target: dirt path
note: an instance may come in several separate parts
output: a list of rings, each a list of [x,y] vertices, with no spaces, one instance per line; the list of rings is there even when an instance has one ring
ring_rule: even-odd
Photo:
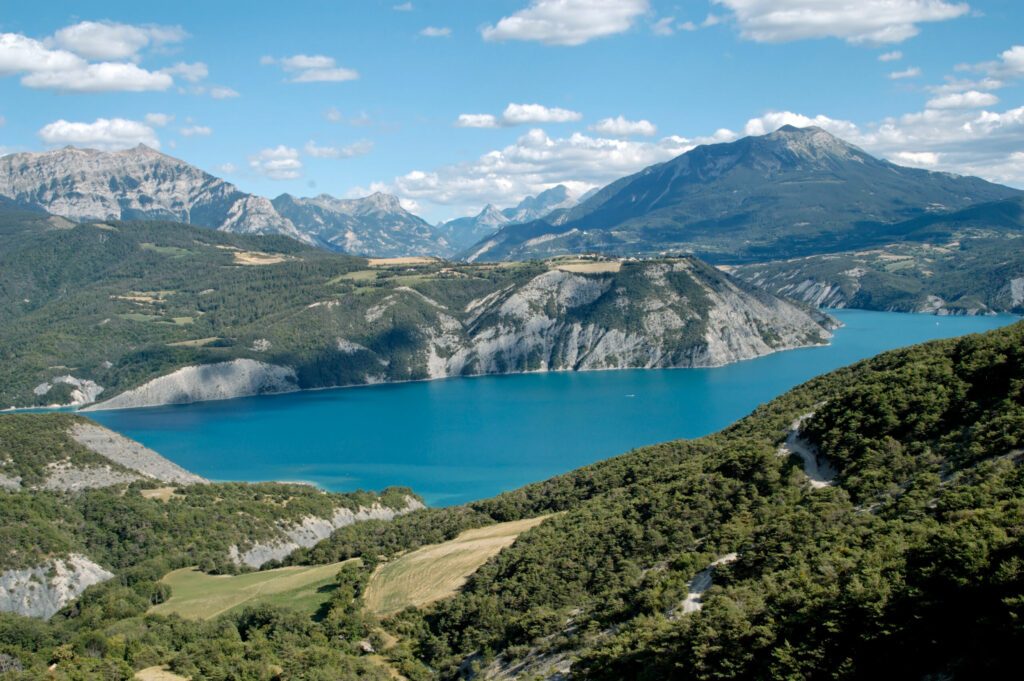
[[[801,437],[800,430],[802,423],[814,414],[810,413],[794,420],[786,439],[779,450],[779,455],[787,455],[794,454],[800,457],[803,463],[803,469],[809,480],[812,487],[817,489],[832,485],[837,472],[833,465],[818,454],[817,447],[809,443]]]

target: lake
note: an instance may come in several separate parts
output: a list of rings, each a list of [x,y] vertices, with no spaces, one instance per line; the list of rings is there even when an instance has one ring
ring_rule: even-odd
[[[673,439],[698,437],[716,431],[752,411],[758,405],[819,374],[896,347],[996,328],[1016,321],[1016,317],[946,317],[861,311],[834,311],[843,324],[830,346],[790,351],[714,369],[632,370],[459,378],[427,382],[325,390],[146,409],[92,412],[89,417],[141,442],[188,469],[216,481],[306,481],[330,490],[377,489],[392,485],[410,486],[431,505],[448,505],[483,498],[536,481],[645,445]]]

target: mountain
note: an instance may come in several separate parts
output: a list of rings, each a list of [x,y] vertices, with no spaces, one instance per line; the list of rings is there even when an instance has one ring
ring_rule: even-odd
[[[576,206],[549,219],[507,226],[462,252],[468,260],[519,259],[569,253],[643,254],[694,252],[715,262],[740,262],[844,250],[861,240],[861,232],[867,230],[877,239],[885,239],[886,227],[935,212],[958,210],[974,204],[1021,196],[1020,191],[975,178],[903,167],[876,158],[820,129],[786,126],[768,135],[748,137],[729,143],[700,146],[675,158],[614,182]]]
[[[743,265],[730,269],[731,273],[775,294],[791,297],[816,306],[946,314],[990,314],[1002,312],[1024,313],[1024,196],[997,202],[980,204],[958,211],[928,215],[886,227],[885,236],[900,240],[873,247],[870,232],[865,229],[865,244],[857,250]]]
[[[490,236],[506,225],[523,223],[544,218],[556,211],[564,210],[576,204],[579,199],[565,185],[558,185],[533,196],[526,197],[515,206],[499,210],[490,203],[476,216],[459,218],[443,223],[439,227],[443,232],[447,241],[457,251],[464,250],[480,240]]]
[[[79,222],[102,220],[145,220],[176,221],[238,234],[278,234],[328,249],[378,257],[452,254],[443,237],[422,219],[402,209],[396,197],[378,193],[361,199],[343,200],[324,195],[312,198],[296,198],[284,193],[273,201],[238,190],[235,186],[189,164],[141,144],[133,149],[111,152],[69,147],[42,153],[19,153],[0,157],[0,200],[25,210],[40,210]]]
[[[1019,677],[1024,593],[1024,454],[1024,322],[988,333],[895,350],[808,381],[714,435],[645,447],[505,494],[459,507],[418,510],[408,489],[346,495],[324,493],[305,485],[164,482],[158,476],[75,490],[45,488],[58,469],[83,477],[102,469],[131,475],[104,437],[80,438],[98,425],[68,414],[0,415],[1,469],[28,482],[0,494],[1,571],[2,598],[60,595],[61,612],[47,621],[0,612],[1,672],[12,678],[133,678],[214,678],[451,679],[697,680],[702,679],[998,679]],[[246,577],[299,580],[303,570],[316,565],[337,575],[314,588],[256,598],[230,577],[208,577],[188,568],[223,574],[241,570],[230,547],[274,544],[306,530],[311,541],[279,561],[289,567]],[[366,606],[374,577],[385,575],[408,593],[408,574],[389,570],[412,557],[452,587],[447,597],[382,619]],[[166,616],[160,604],[172,604],[186,578],[208,587],[205,620]],[[462,580],[458,570],[502,538],[495,526],[516,521],[530,527]],[[333,519],[375,506],[393,520],[342,523],[328,536]],[[454,557],[437,550],[472,527],[476,540]]]
[[[299,198],[284,193],[273,200],[273,206],[281,216],[289,220],[304,234],[312,238],[317,245],[334,251],[377,257],[394,257],[424,255],[446,256],[453,252],[443,236],[424,220],[402,208],[397,197],[378,192],[364,198],[344,200],[325,194],[309,198]]]
[[[827,341],[829,320],[802,306],[783,301],[728,276],[693,257],[639,262],[588,259],[558,260],[495,268],[423,259],[374,262],[304,246],[284,237],[233,235],[171,223],[113,222],[55,227],[45,222],[6,227],[0,218],[0,403],[22,406],[102,402],[113,408],[193,401],[319,387],[525,371],[712,366]]]
[[[276,211],[267,199],[239,191],[235,186],[182,161],[140,144],[132,149],[110,152],[68,147],[41,153],[18,153],[0,157],[0,195],[21,206],[38,209],[76,221],[105,220],[172,220],[235,233],[258,234],[281,234],[309,243],[310,239]]]

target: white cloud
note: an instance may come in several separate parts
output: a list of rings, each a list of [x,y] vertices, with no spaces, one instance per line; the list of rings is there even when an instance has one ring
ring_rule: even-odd
[[[230,162],[225,162],[227,163],[220,164],[217,168],[218,171],[225,174],[231,174],[237,171],[237,167],[235,164]]]
[[[531,129],[509,146],[486,153],[474,161],[446,166],[430,171],[414,170],[387,183],[377,183],[356,192],[386,191],[427,204],[447,207],[448,212],[467,213],[487,203],[508,205],[560,183],[580,192],[608,182],[652,164],[670,159],[700,143],[733,139],[736,134],[723,130],[708,138],[694,140],[672,135],[656,141],[637,141],[596,137],[578,133],[562,138],[551,138],[541,129]]]
[[[4,33],[0,35],[0,76],[26,72],[56,71],[81,68],[86,63],[81,58],[67,51],[49,49],[41,42],[20,34]]]
[[[471,128],[495,128],[500,127],[497,118],[491,114],[460,114],[455,124],[456,127]]]
[[[698,30],[700,27],[691,21],[686,21],[681,23],[676,26],[679,30],[690,32]]]
[[[926,108],[933,109],[966,109],[986,107],[999,103],[999,97],[990,93],[980,92],[976,90],[968,90],[970,91],[959,93],[953,93],[935,97],[927,102]]]
[[[621,115],[615,118],[605,118],[590,126],[590,130],[602,134],[614,136],[629,136],[633,135],[654,136],[657,132],[657,127],[649,121],[644,119],[635,121],[626,119]]]
[[[749,136],[757,136],[770,133],[786,125],[803,128],[813,126],[819,127],[837,136],[847,139],[856,134],[858,130],[856,125],[851,122],[822,115],[811,117],[787,111],[781,112],[769,112],[759,117],[749,119],[744,126],[743,134]]]
[[[878,61],[885,62],[900,61],[903,57],[903,53],[897,49],[896,51],[892,51],[883,53],[878,56]]]
[[[302,163],[299,159],[299,153],[296,149],[282,145],[272,148],[267,148],[250,157],[249,166],[253,171],[275,180],[289,180],[301,177]]]
[[[232,88],[224,86],[215,86],[210,89],[210,96],[214,99],[224,99],[235,98],[240,96],[238,92]]]
[[[159,148],[159,141],[154,129],[142,122],[118,118],[109,119],[100,118],[91,123],[72,122],[62,119],[44,126],[38,133],[43,142],[49,145],[73,145],[106,150],[128,149],[141,143],[154,148]]]
[[[278,64],[290,76],[289,81],[296,83],[327,82],[341,82],[359,79],[359,73],[352,69],[338,66],[334,58],[322,55],[308,55],[300,54],[278,59],[268,56],[261,57],[260,63],[266,65]]]
[[[186,137],[201,136],[208,136],[212,134],[212,129],[207,126],[193,125],[180,129],[180,134]]]
[[[556,107],[548,107],[538,104],[529,104],[509,103],[500,117],[490,114],[459,114],[455,127],[474,128],[491,128],[504,127],[528,124],[551,123],[563,123],[581,120],[582,115],[578,112]]]
[[[583,44],[591,40],[624,32],[631,28],[636,19],[648,11],[649,5],[648,0],[532,0],[528,7],[500,20],[493,26],[486,26],[481,30],[485,40],[495,41],[516,40],[541,42],[550,45],[575,46]]]
[[[560,108],[550,108],[537,104],[525,104],[509,103],[501,116],[505,125],[512,125],[542,123],[559,123],[577,121],[581,119],[583,115],[578,112]]]
[[[51,49],[41,42],[20,34],[6,33],[0,35],[0,75],[22,74],[21,83],[27,87],[41,89],[54,89],[76,92],[137,91],[165,90],[172,85],[173,79],[169,74],[148,71],[130,62],[103,62],[90,64],[80,57],[66,50]]]
[[[888,77],[893,80],[898,80],[902,79],[915,78],[921,76],[921,69],[917,67],[910,67],[900,71],[891,72]]]
[[[305,152],[310,156],[319,158],[342,159],[365,155],[371,151],[374,145],[372,141],[366,140],[361,140],[349,145],[339,147],[327,146],[320,146],[311,140],[304,147]]]
[[[890,154],[890,160],[901,165],[926,168],[933,168],[939,164],[940,160],[940,155],[934,152],[916,152],[903,151]]]
[[[655,35],[665,37],[673,35],[675,30],[674,21],[675,23],[675,17],[664,17],[651,24],[651,30]]]
[[[427,37],[441,37],[445,38],[450,37],[452,33],[452,29],[448,27],[441,27],[427,26],[420,31],[420,35]]]
[[[880,44],[901,42],[916,35],[920,23],[948,20],[963,16],[971,10],[967,3],[942,0],[713,0],[713,2],[731,10],[744,38],[760,42],[784,42],[796,40],[834,37],[856,44]]]
[[[189,63],[179,62],[173,66],[163,69],[162,72],[175,76],[180,76],[185,80],[191,82],[197,82],[205,79],[208,75],[208,68],[206,64],[202,62]]]
[[[396,11],[406,12],[413,11],[414,7],[412,2],[405,2],[393,6],[392,9]]]
[[[1000,57],[1004,71],[1008,72],[1016,76],[1024,76],[1024,45],[1016,45],[1001,53]]]
[[[58,30],[51,40],[53,44],[77,54],[87,59],[102,61],[111,60],[137,59],[139,51],[151,45],[155,46],[181,42],[189,36],[181,26],[138,26],[105,21],[85,21]]]
[[[80,68],[68,70],[45,70],[26,74],[21,80],[22,84],[28,87],[38,89],[54,89],[71,92],[109,92],[118,91],[129,92],[160,91],[168,89],[173,83],[172,77],[165,73],[148,71],[130,63],[102,62],[84,65]]]
[[[160,127],[164,127],[174,120],[174,115],[163,113],[148,113],[145,117],[145,122],[151,126]]]

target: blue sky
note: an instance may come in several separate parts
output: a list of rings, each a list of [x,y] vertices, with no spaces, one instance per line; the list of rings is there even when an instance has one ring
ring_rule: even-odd
[[[816,123],[896,163],[974,174],[1024,188],[1024,4],[1016,0],[691,0],[412,0],[294,1],[290,3],[194,3],[82,2],[6,3],[0,21],[0,152],[41,151],[68,143],[114,149],[146,142],[257,193],[360,195],[373,190],[391,191],[431,221],[473,212],[489,201],[502,206],[562,181],[581,191],[683,152],[695,144],[768,131],[783,123]]]

